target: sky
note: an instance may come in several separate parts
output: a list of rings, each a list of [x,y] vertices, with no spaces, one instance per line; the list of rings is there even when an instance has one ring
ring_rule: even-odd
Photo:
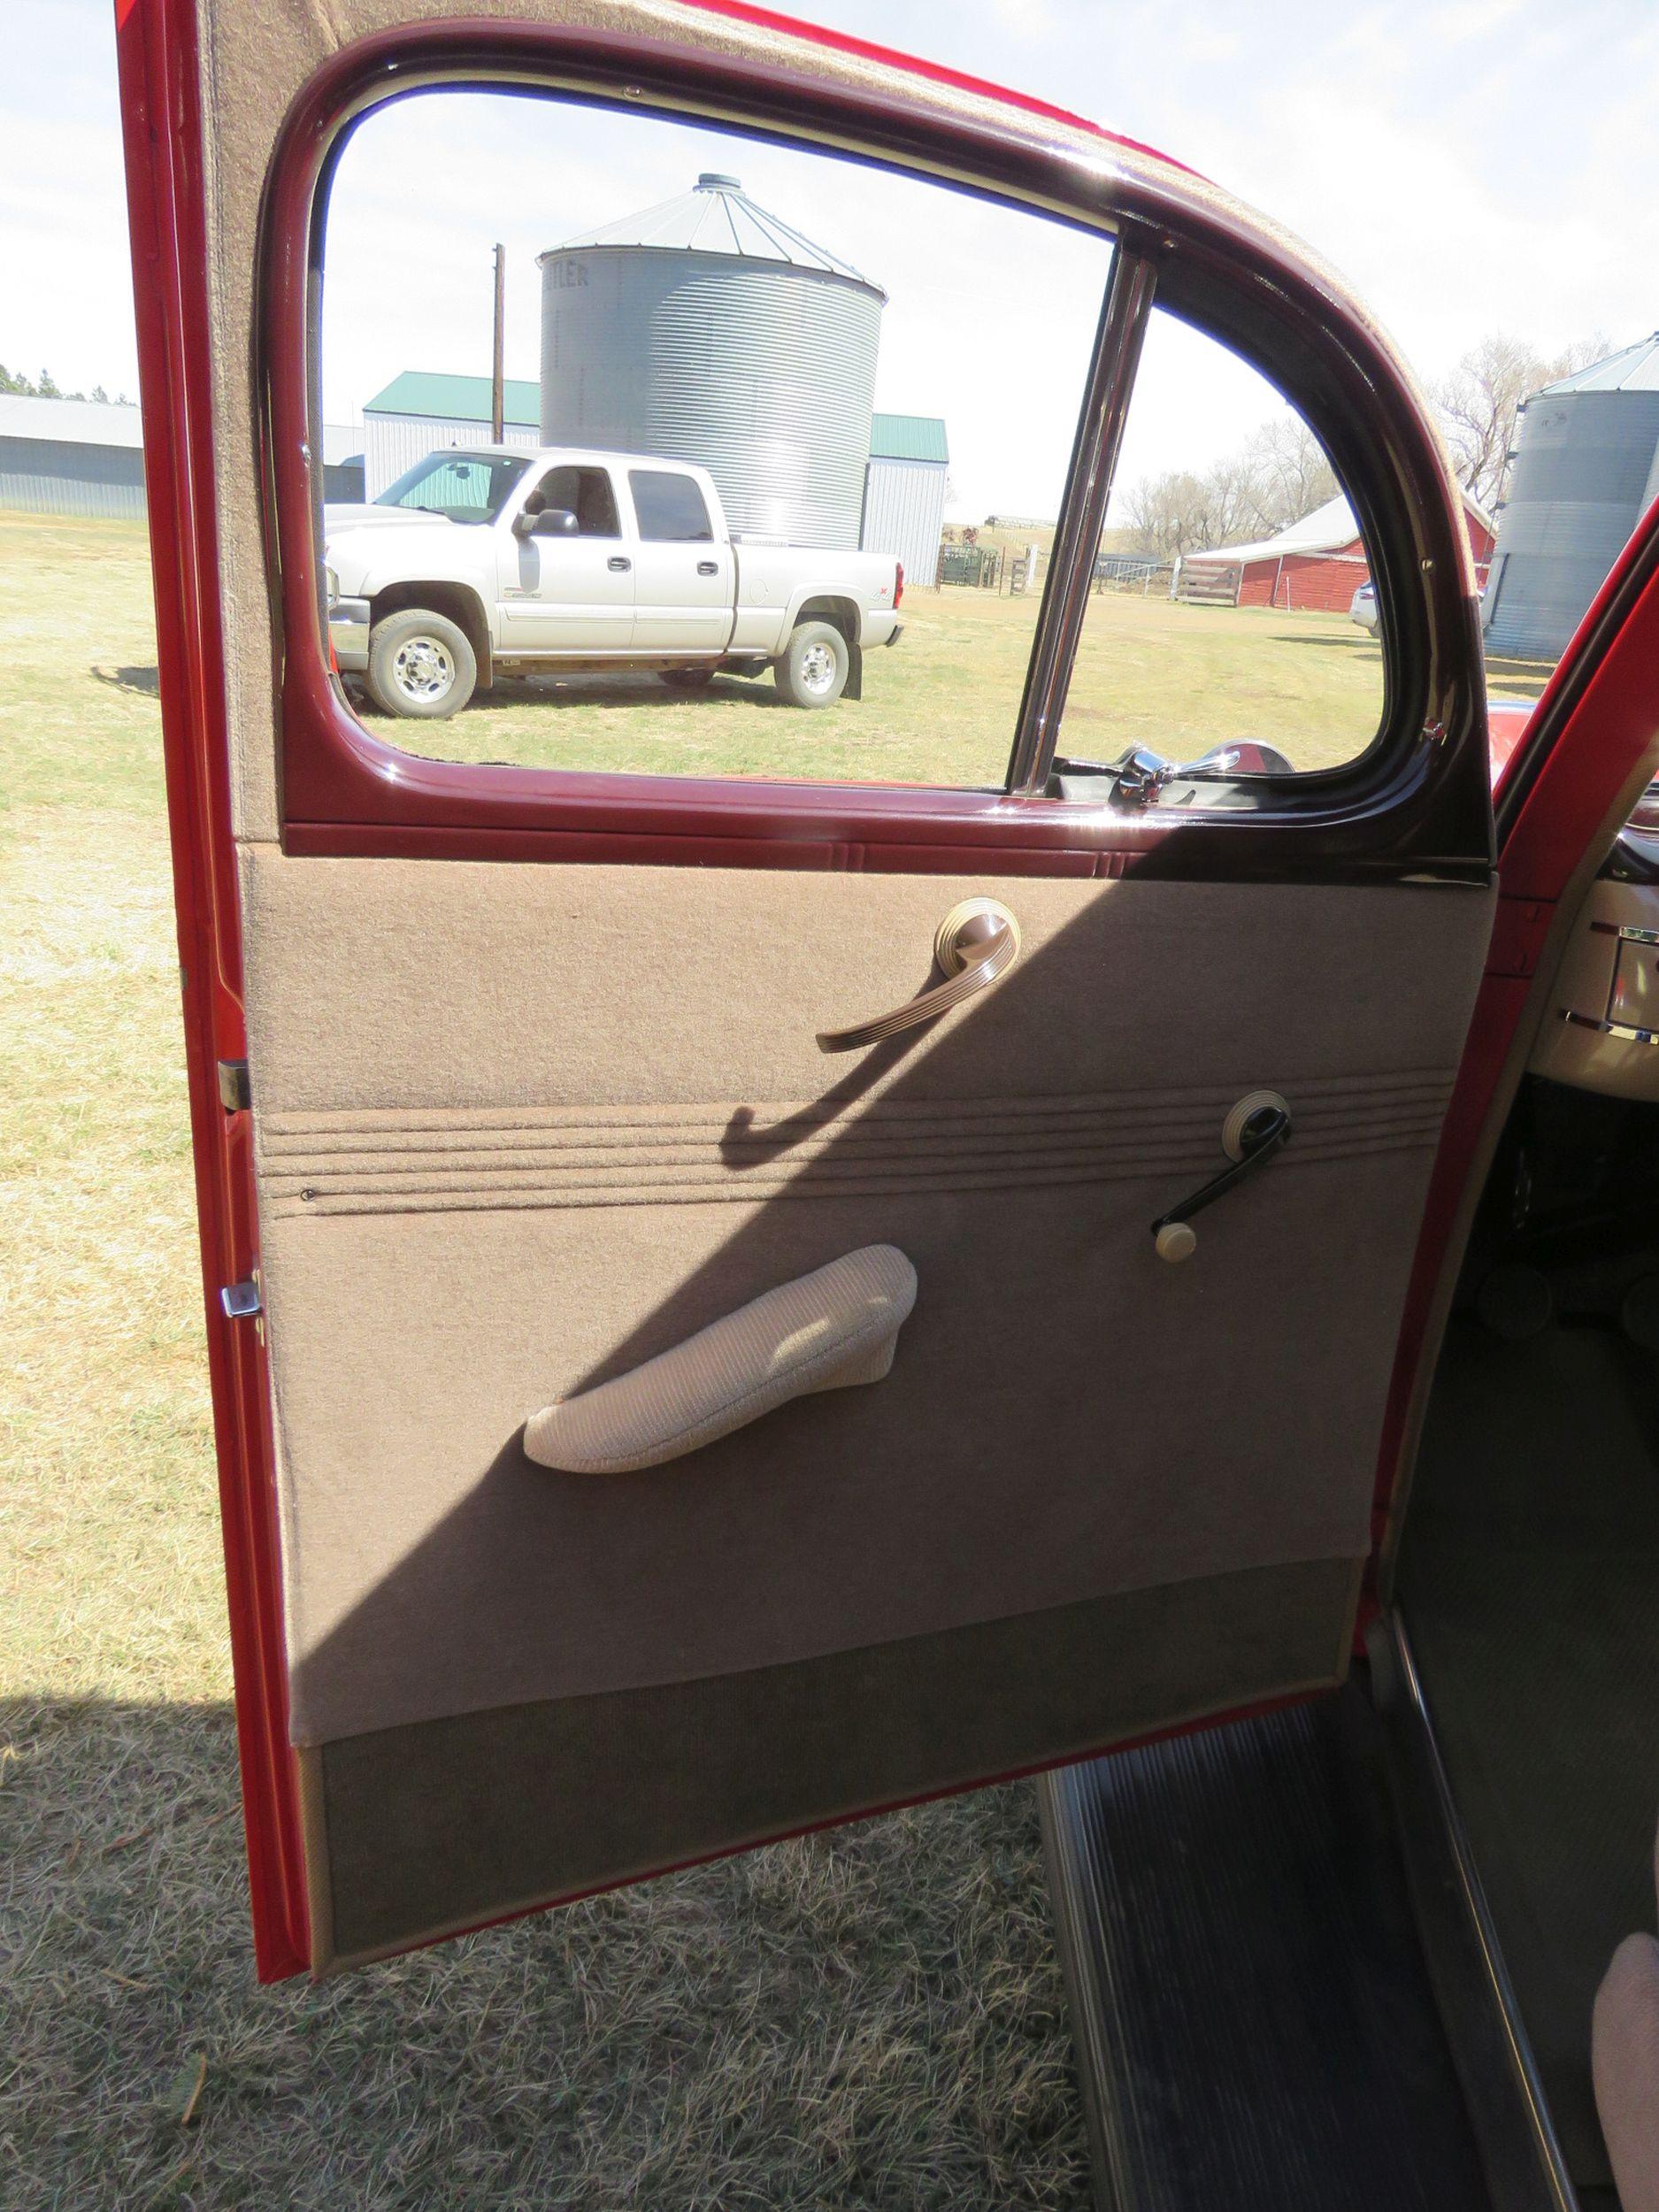
[[[813,19],[1048,97],[1186,160],[1298,233],[1339,266],[1429,379],[1486,334],[1503,330],[1548,351],[1594,332],[1620,345],[1659,326],[1659,14],[1650,0],[1394,0],[1384,6],[1324,0],[815,0]],[[951,436],[953,511],[1049,511],[1055,468],[1063,464],[1098,290],[1095,242],[933,191],[765,147],[696,146],[668,127],[634,123],[628,138],[535,103],[421,102],[370,121],[342,172],[329,264],[335,276],[325,344],[325,415],[345,421],[400,367],[488,368],[490,242],[509,245],[509,373],[538,373],[538,250],[685,188],[697,166],[734,167],[754,195],[887,288],[876,404],[946,417]],[[7,64],[0,89],[0,364],[75,386],[137,392],[109,0],[6,0]],[[1272,408],[1271,394],[1188,334],[1161,328],[1149,349],[1120,478],[1220,457]]]

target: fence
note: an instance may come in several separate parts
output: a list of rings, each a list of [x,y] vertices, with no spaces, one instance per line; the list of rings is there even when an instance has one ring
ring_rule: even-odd
[[[1187,603],[1233,605],[1238,604],[1242,581],[1242,568],[1236,565],[1181,562],[1172,595]]]
[[[947,542],[941,547],[936,580],[939,586],[956,585],[984,589],[998,589],[1001,582],[1002,555],[999,547]]]
[[[1170,595],[1173,571],[1172,564],[1153,557],[1115,554],[1102,554],[1096,558],[1092,586],[1096,593],[1110,591],[1146,596]]]

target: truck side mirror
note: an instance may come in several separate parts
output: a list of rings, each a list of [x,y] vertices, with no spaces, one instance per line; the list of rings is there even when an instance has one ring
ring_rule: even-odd
[[[535,536],[565,536],[577,534],[580,526],[576,512],[565,508],[546,508],[534,514],[523,511],[514,518],[511,527],[514,535],[521,540]]]

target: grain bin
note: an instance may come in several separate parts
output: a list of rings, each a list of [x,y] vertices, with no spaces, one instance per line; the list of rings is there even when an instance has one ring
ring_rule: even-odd
[[[1488,655],[1554,660],[1563,650],[1646,506],[1659,491],[1659,333],[1591,366],[1557,380],[1532,396],[1520,411],[1508,499],[1501,512],[1483,614]]]
[[[690,192],[542,253],[541,426],[544,442],[659,455],[707,467],[718,484],[733,532],[846,549],[857,547],[884,291],[747,196],[737,177],[705,173]]]

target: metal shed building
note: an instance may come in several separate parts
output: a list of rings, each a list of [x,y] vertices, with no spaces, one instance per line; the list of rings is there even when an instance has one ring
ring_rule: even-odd
[[[0,508],[74,517],[107,517],[143,519],[146,511],[140,409],[131,404],[0,395]],[[338,500],[361,499],[363,480],[358,434],[349,426],[328,426],[324,431],[325,498]]]
[[[949,457],[945,422],[935,418],[877,413],[872,416],[859,543],[866,550],[894,553],[902,561],[908,577],[919,586],[935,582],[943,527]]]
[[[0,507],[65,516],[144,518],[145,503],[140,410],[134,405],[0,395]]]
[[[1646,507],[1659,495],[1659,332],[1652,336],[1544,388],[1527,400],[1519,413],[1508,498],[1500,513],[1495,553],[1483,610],[1489,655],[1553,660],[1563,650]]]
[[[364,405],[364,497],[372,501],[411,465],[436,448],[453,446],[477,448],[492,442],[492,388],[489,376],[405,370]],[[539,388],[532,380],[504,380],[504,444],[529,450],[541,444]]]
[[[707,468],[716,480],[733,532],[849,549],[859,544],[883,291],[844,261],[750,199],[737,178],[709,171],[680,196],[572,239],[538,257],[542,274],[541,421],[545,442],[659,455]]]

